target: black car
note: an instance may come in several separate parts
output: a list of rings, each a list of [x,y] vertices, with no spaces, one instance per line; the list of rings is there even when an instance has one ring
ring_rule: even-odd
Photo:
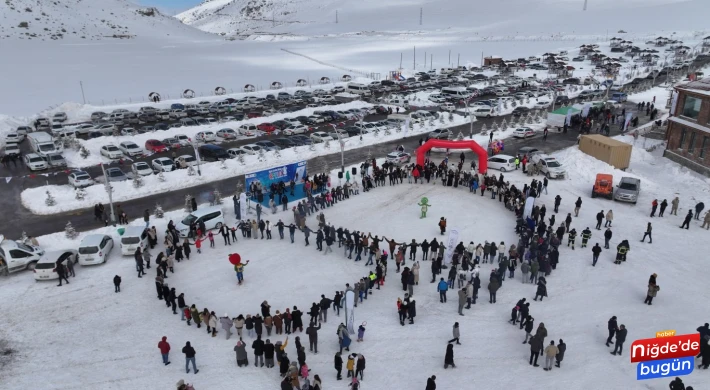
[[[163,122],[159,122],[161,123],[154,124],[156,125],[154,126],[156,130],[168,130],[169,128],[168,124]]]
[[[383,115],[387,115],[389,112],[387,108],[383,106],[378,106],[374,109],[376,110],[376,114]]]
[[[185,111],[187,117],[198,116],[199,114],[196,110],[192,109],[189,109]]]
[[[315,122],[310,119],[306,116],[299,116],[295,118],[297,120],[301,123],[305,125],[315,125]]]
[[[298,146],[298,144],[292,140],[288,138],[278,138],[271,141],[282,149],[292,148],[290,147]]]
[[[199,147],[199,153],[202,159],[206,161],[212,161],[225,160],[229,158],[228,152],[221,147],[216,145],[206,144],[208,145],[203,145]]]
[[[565,95],[558,95],[557,97],[556,95],[555,102],[557,104],[565,104],[569,103],[570,99]]]
[[[288,122],[283,120],[278,120],[271,123],[278,129],[282,130],[292,125]]]
[[[485,80],[489,78],[486,75],[482,74],[474,74],[472,77],[473,80]]]
[[[312,140],[308,136],[302,135],[294,135],[288,138],[299,145],[310,145],[312,144]]]
[[[527,114],[530,110],[528,107],[520,106],[514,109],[512,113],[513,116],[519,117],[519,116]]]
[[[580,83],[580,82],[579,78],[570,78],[563,80],[563,84],[566,85],[579,85]]]
[[[350,137],[357,135],[358,135],[362,132],[361,131],[359,128],[352,126],[348,126],[343,129],[348,135]]]

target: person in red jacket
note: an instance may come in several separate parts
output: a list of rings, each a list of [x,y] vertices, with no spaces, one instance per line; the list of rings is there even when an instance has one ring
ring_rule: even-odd
[[[198,238],[195,239],[195,245],[197,253],[201,253],[201,242],[207,239],[207,237],[201,237],[198,233]]]
[[[160,350],[162,356],[163,362],[166,366],[170,364],[169,357],[170,345],[167,341],[167,337],[163,335],[162,340],[162,341],[158,343],[158,347]]]
[[[420,175],[419,168],[415,165],[412,171],[412,176],[414,177],[415,185],[420,177]]]

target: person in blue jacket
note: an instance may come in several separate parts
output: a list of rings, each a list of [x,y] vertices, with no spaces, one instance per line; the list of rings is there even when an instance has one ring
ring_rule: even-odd
[[[446,295],[446,293],[448,289],[448,285],[444,278],[440,278],[440,282],[438,283],[437,290],[439,292],[440,296],[440,302],[444,304],[447,300]]]

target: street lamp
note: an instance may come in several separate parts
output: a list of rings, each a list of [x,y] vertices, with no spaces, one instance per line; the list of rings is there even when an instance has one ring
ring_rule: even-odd
[[[468,104],[469,103],[465,103],[465,110],[470,120],[470,136],[472,139],[474,135],[473,131],[473,127],[474,117],[470,111]]]
[[[344,142],[342,139],[342,137],[335,124],[331,124],[335,131],[334,132],[337,136],[338,138],[338,142],[340,146],[341,156],[341,173],[345,174],[344,173]]]
[[[201,159],[198,150],[198,144],[196,139],[195,139],[191,141],[195,154],[195,157],[197,162],[197,166],[198,176],[201,176],[201,171],[200,167],[201,163]]]
[[[116,226],[116,220],[113,203],[112,196],[113,189],[107,176],[103,162],[100,164],[104,178],[104,184],[109,198],[110,212],[110,218],[111,222],[114,227]]]

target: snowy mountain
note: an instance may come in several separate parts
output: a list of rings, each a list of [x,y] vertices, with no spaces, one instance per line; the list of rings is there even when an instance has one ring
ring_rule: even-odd
[[[706,25],[701,15],[710,10],[710,2],[699,0],[592,0],[583,11],[583,0],[508,0],[503,2],[452,0],[366,0],[354,1],[332,0],[204,0],[201,4],[176,16],[182,22],[208,32],[226,35],[291,34],[307,36],[362,35],[378,34],[384,37],[405,31],[420,33],[427,31],[458,33],[465,32],[472,36],[549,34],[563,32],[567,34],[615,32],[621,29],[631,32],[645,32],[662,29],[703,29]],[[664,23],[652,23],[659,15],[664,15]]]
[[[47,40],[76,39],[96,40],[107,39],[125,39],[140,36],[179,36],[200,34],[192,28],[181,23],[170,16],[164,15],[154,8],[140,7],[127,0],[41,0],[5,0],[0,5],[0,39]]]

